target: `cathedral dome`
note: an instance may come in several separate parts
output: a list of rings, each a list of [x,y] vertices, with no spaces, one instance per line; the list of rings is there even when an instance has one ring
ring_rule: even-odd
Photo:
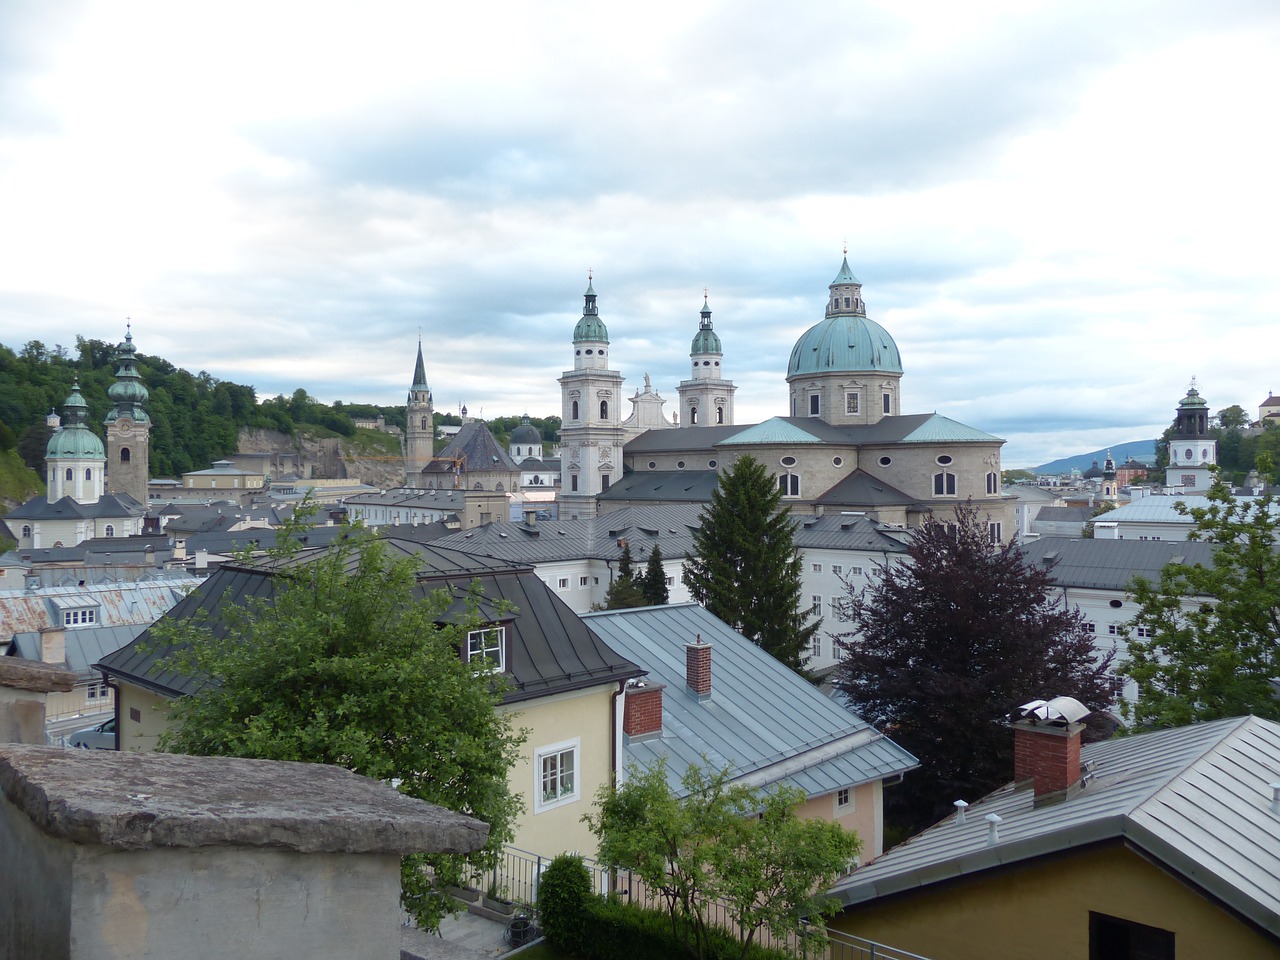
[[[516,427],[510,435],[509,443],[524,445],[537,445],[543,442],[540,432],[530,424],[528,417],[524,417],[520,426]]]
[[[829,317],[810,328],[796,342],[789,361],[787,377],[821,373],[844,372],[903,373],[897,344],[883,327],[861,315],[840,315]]]
[[[824,320],[808,329],[795,344],[788,367],[787,380],[799,376],[838,373],[886,373],[899,375],[903,373],[899,351],[893,338],[877,323],[866,318],[861,292],[861,284],[850,270],[846,256],[836,277],[829,286],[830,295]]]
[[[701,312],[700,326],[691,343],[691,354],[697,355],[704,354],[710,354],[723,355],[721,340],[714,330],[711,319],[711,311],[704,295],[704,302]]]

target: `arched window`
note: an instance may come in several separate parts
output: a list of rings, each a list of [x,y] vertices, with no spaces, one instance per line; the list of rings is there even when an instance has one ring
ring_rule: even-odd
[[[73,471],[71,468],[67,468],[65,472],[65,480],[69,482],[73,480]]]
[[[427,417],[423,416],[420,421],[420,429],[424,431],[428,429],[427,424]]]
[[[579,419],[579,404],[577,400],[573,400],[571,408],[571,419],[575,421]]]
[[[86,468],[85,472],[85,476],[84,478],[86,482],[90,482],[92,479],[92,472],[90,468]]]
[[[999,475],[994,472],[988,472],[986,476],[986,491],[988,495],[994,495],[999,493]]]
[[[778,485],[783,497],[800,497],[800,476],[796,474],[788,473],[778,475]]]
[[[21,535],[24,538],[30,538],[32,534],[32,528],[28,525],[23,525]]]
[[[933,475],[934,496],[956,496],[956,474],[944,471]]]
[[[119,456],[120,462],[127,463],[131,461],[131,450],[127,447],[122,447]]]
[[[600,405],[600,420],[608,420],[608,401],[601,400]]]
[[[721,406],[717,406],[717,424],[724,424],[724,408]]]
[[[691,406],[689,412],[690,425],[696,425],[698,421],[698,411],[696,406]]]
[[[115,536],[114,525],[108,524],[105,528],[105,536],[110,538]]]

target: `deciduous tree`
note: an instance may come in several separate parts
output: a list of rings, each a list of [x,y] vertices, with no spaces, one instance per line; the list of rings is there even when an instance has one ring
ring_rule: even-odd
[[[1208,493],[1208,506],[1189,509],[1181,502],[1175,508],[1197,521],[1190,538],[1214,544],[1212,566],[1171,563],[1163,569],[1159,584],[1137,579],[1132,592],[1140,608],[1129,633],[1129,656],[1120,670],[1138,683],[1139,701],[1124,706],[1139,724],[1160,727],[1248,714],[1280,720],[1280,706],[1273,681],[1280,673],[1280,505],[1272,494],[1249,500],[1236,499],[1222,480],[1216,480]]]
[[[721,478],[698,530],[694,534],[694,555],[685,558],[682,578],[696,601],[782,662],[796,670],[801,667],[812,636],[821,621],[810,622],[811,608],[801,604],[801,560],[794,542],[794,522],[781,503],[781,492],[774,477],[751,456],[743,456]]]
[[[679,793],[670,788],[664,763],[647,770],[632,767],[622,787],[604,787],[596,798],[596,811],[585,818],[600,840],[600,860],[635,872],[649,889],[661,895],[670,913],[673,936],[685,930],[692,955],[702,957],[708,941],[708,906],[713,900],[723,903],[739,930],[744,959],[758,935],[766,929],[777,938],[800,937],[810,949],[820,952],[824,943],[823,924],[803,925],[800,918],[829,916],[837,905],[822,893],[846,870],[861,847],[857,835],[825,820],[800,820],[794,812],[805,796],[796,788],[784,787],[767,792],[732,783],[729,770],[707,771],[692,765],[683,776]]]
[[[853,629],[837,637],[845,652],[835,678],[857,712],[919,758],[922,768],[908,775],[908,783],[886,794],[886,818],[911,831],[929,825],[949,811],[954,801],[982,796],[1012,776],[1013,737],[1002,721],[1019,703],[1061,695],[1073,696],[1095,710],[1110,703],[1109,655],[1099,658],[1079,612],[1063,609],[1047,572],[1027,565],[1016,545],[992,545],[985,519],[972,504],[958,506],[954,525],[930,519],[914,531],[903,562],[891,560],[862,592],[850,592],[840,611]]]
[[[405,857],[402,894],[406,908],[425,926],[436,926],[450,904],[442,885],[461,880],[468,871],[492,866],[511,833],[520,802],[509,790],[507,776],[523,737],[512,729],[510,715],[497,709],[501,691],[493,676],[463,661],[459,651],[471,624],[441,625],[452,599],[441,592],[423,594],[412,558],[392,559],[379,541],[356,531],[331,549],[300,552],[286,539],[267,561],[274,587],[265,598],[224,609],[217,624],[167,618],[152,628],[153,643],[175,646],[174,667],[210,681],[200,692],[172,703],[170,731],[162,738],[162,748],[184,753],[331,763],[377,779],[396,782],[403,793],[479,818],[490,825],[489,843],[478,855]]]

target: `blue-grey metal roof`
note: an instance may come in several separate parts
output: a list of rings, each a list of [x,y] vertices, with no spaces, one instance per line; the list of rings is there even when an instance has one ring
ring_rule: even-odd
[[[795,540],[796,546],[801,549],[840,549],[898,553],[905,552],[911,533],[905,529],[888,526],[864,516],[830,513],[823,516],[796,516]]]
[[[721,446],[771,444],[820,444],[824,442],[823,438],[792,419],[776,417],[750,427],[722,441]]]
[[[793,348],[788,365],[787,379],[810,374],[845,372],[904,373],[897,344],[882,326],[860,314],[842,313],[824,319],[803,333]]]
[[[904,437],[901,442],[922,443],[949,442],[1004,442],[999,438],[936,413]]]
[[[82,677],[96,675],[93,665],[105,657],[130,643],[148,627],[149,623],[135,623],[123,625],[100,627],[81,627],[67,630],[65,636],[65,662],[68,669]],[[18,657],[34,661],[41,661],[40,633],[18,633],[13,638]]]
[[[1023,545],[1021,549],[1028,563],[1048,569],[1055,582],[1066,587],[1126,590],[1137,576],[1157,584],[1164,567],[1171,562],[1212,567],[1214,549],[1212,544],[1190,541],[1153,541],[1094,539],[1042,538]]]
[[[1081,759],[1091,774],[1085,787],[1061,802],[1035,807],[1030,784],[1008,785],[967,808],[966,823],[958,825],[954,815],[900,845],[836,885],[831,892],[843,904],[852,905],[923,888],[939,882],[1060,853],[1094,842],[1127,842],[1173,875],[1183,877],[1274,935],[1280,930],[1280,817],[1272,809],[1272,784],[1280,779],[1280,724],[1247,716],[1159,731],[1083,746]],[[1002,816],[996,844],[989,844],[986,814]]]
[[[665,758],[669,782],[676,790],[687,767],[708,762],[717,768],[732,767],[734,779],[763,787],[786,783],[813,797],[902,773],[918,765],[910,754],[697,604],[688,603],[587,614],[584,619],[613,649],[648,672],[648,680],[664,684],[662,736],[656,739],[624,738],[625,758],[645,768]],[[685,645],[698,637],[712,645],[712,693],[702,700],[686,687]]]
[[[602,493],[597,496],[597,500],[606,504],[611,501],[650,500],[666,503],[678,502],[704,504],[710,502],[711,496],[718,485],[719,475],[715,469],[701,470],[678,470],[672,471],[639,469],[627,473]]]
[[[910,506],[919,504],[919,500],[858,468],[813,501],[825,505],[852,506]]]

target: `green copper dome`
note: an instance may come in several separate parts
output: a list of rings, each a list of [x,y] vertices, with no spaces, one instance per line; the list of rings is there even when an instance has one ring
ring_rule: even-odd
[[[1179,409],[1208,409],[1208,404],[1198,392],[1194,378],[1187,394],[1178,404]]]
[[[88,407],[80,393],[77,380],[64,406],[65,411],[64,424],[50,436],[46,451],[46,459],[105,459],[105,449],[101,440],[87,425]]]
[[[714,331],[711,319],[711,311],[704,295],[704,302],[701,312],[700,328],[692,341],[691,354],[708,354],[723,355],[721,340]]]
[[[827,306],[827,317],[806,331],[795,344],[789,361],[787,379],[802,375],[832,373],[903,373],[897,344],[884,328],[866,317],[863,302],[859,293],[860,283],[850,270],[846,256],[837,277],[829,286],[833,295]],[[854,288],[837,290],[846,286]]]
[[[136,349],[133,344],[131,334],[127,331],[125,341],[118,346],[116,380],[108,390],[108,395],[113,402],[113,407],[104,420],[109,424],[121,417],[126,417],[140,423],[149,422],[149,416],[141,406],[149,398],[149,392],[143,383],[136,366]]]
[[[575,327],[573,339],[575,343],[587,341],[598,342],[609,342],[606,325],[599,319],[596,301],[597,296],[589,279],[589,284],[584,296],[584,314]]]

